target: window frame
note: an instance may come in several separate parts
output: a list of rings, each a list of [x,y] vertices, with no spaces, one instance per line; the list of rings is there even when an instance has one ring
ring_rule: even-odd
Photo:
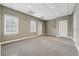
[[[13,34],[18,34],[19,33],[19,30],[18,29],[19,29],[19,17],[13,15],[10,15],[10,14],[4,14],[4,35],[13,35]],[[15,29],[15,32],[11,32],[11,29],[10,29],[10,32],[7,32],[7,29],[6,26],[7,24],[6,24],[7,19],[6,19],[8,15],[8,17],[14,17],[16,23],[14,25],[16,26],[16,28],[14,28]],[[10,24],[8,24],[9,26],[13,25],[13,24],[10,23]],[[10,24],[12,24],[10,25]],[[12,28],[10,27],[10,28]]]
[[[36,32],[37,28],[36,27],[36,23],[38,23],[34,20],[31,20],[30,23],[30,32]]]

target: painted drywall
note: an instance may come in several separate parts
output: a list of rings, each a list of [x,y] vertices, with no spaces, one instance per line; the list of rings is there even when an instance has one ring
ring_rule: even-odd
[[[75,9],[73,14],[74,26],[74,40],[79,51],[79,4],[76,4]]]
[[[46,25],[47,31],[46,30],[47,34],[54,35],[56,35],[56,20],[48,20],[47,23],[47,27]]]
[[[5,42],[5,41],[14,40],[19,38],[29,37],[29,36],[37,35],[38,34],[38,31],[35,32],[30,32],[30,22],[31,20],[34,20],[38,22],[42,22],[43,23],[43,26],[44,26],[44,21],[40,19],[28,15],[30,15],[25,14],[18,11],[13,10],[3,6],[2,6],[2,11],[1,12],[2,12],[2,40],[0,41]],[[4,14],[9,14],[9,15],[13,15],[19,17],[19,33],[18,34],[13,34],[13,35],[4,35]],[[44,32],[44,29],[43,29],[43,32]],[[37,27],[38,28],[38,26]],[[37,25],[38,25],[38,24]],[[43,28],[44,28],[44,27]]]
[[[59,31],[58,33],[59,29],[58,31],[59,27],[58,28],[59,23],[57,22],[64,20],[68,20],[68,35],[66,36],[71,37],[73,37],[73,22],[72,15],[67,15],[69,16],[64,16],[56,18],[55,20],[51,20],[47,21],[47,25],[46,29],[47,27],[47,32],[48,34],[59,35]]]
[[[68,17],[68,36],[73,38],[73,16],[71,15],[69,16]]]
[[[0,43],[1,41],[1,5],[0,7]]]

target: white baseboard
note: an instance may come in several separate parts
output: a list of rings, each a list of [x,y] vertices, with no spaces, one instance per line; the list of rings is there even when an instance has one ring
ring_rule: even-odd
[[[17,40],[12,40],[4,42],[2,42],[0,43],[1,45],[13,42],[19,41],[31,38],[36,37],[41,35],[36,35],[32,36],[23,38],[15,39]]]
[[[56,37],[56,34],[52,34],[46,33],[46,35],[55,35]]]
[[[56,35],[56,37],[64,37],[68,38],[73,39],[73,37],[65,36]]]
[[[74,38],[67,36],[62,36],[54,34],[45,33],[48,35],[55,35],[57,37],[64,37],[72,39]]]
[[[75,45],[77,49],[78,53],[79,52],[79,48],[75,42]]]
[[[37,34],[40,35],[47,35],[44,33],[42,34]]]
[[[74,42],[76,47],[78,52],[79,52],[79,48],[77,44],[76,43],[75,39],[73,40]]]

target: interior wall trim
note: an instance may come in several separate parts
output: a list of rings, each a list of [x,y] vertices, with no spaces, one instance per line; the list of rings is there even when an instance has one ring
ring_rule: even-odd
[[[56,34],[45,33],[45,35],[55,35],[56,37]]]
[[[64,36],[56,35],[56,37],[64,37],[69,38],[73,40],[73,37],[68,36]]]
[[[14,42],[23,40],[28,39],[39,36],[41,35],[33,35],[35,36],[24,37],[26,38],[21,38],[14,40],[7,41],[3,42],[0,43],[0,45],[6,44]]]
[[[65,36],[61,36],[56,34],[52,34],[46,33],[46,35],[55,35],[57,37],[64,37],[68,38],[73,39],[73,37]]]
[[[78,52],[79,52],[79,48],[77,44],[76,43],[75,39],[73,39],[74,42]]]

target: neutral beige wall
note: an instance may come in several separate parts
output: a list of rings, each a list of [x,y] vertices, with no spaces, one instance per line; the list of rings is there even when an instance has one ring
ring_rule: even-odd
[[[1,41],[1,5],[0,7],[0,43]]]
[[[57,26],[59,25],[58,22],[64,20],[68,20],[68,35],[69,37],[73,37],[73,22],[72,15],[68,15],[70,16],[65,16],[59,17],[54,20],[48,20],[47,23],[47,33],[50,34],[54,34],[59,35],[58,32],[59,34],[58,29],[59,27]]]
[[[43,29],[43,34],[47,33],[46,32],[46,21],[43,21],[43,23],[42,28],[43,26],[42,31]]]
[[[73,37],[73,16],[71,15],[69,16],[68,17],[68,35],[69,37]]]
[[[77,46],[77,47],[79,51],[79,4],[76,4],[75,9],[73,14],[74,26],[74,40]]]
[[[46,25],[47,30],[47,34],[52,34],[50,35],[54,34],[52,35],[56,34],[56,20],[48,20],[47,23],[47,27]]]
[[[36,34],[39,34],[36,32],[35,33],[30,32],[30,20],[34,20],[38,22],[43,22],[43,25],[44,25],[44,21],[39,19],[14,10],[5,7],[2,7],[2,28],[3,30],[2,30],[2,42],[4,42],[4,41],[8,41],[8,40],[14,40],[18,38],[24,38],[24,37],[28,37],[28,36],[36,35]],[[4,14],[9,14],[9,15],[13,15],[19,17],[19,33],[18,34],[14,34],[14,35],[4,35],[4,17],[3,16],[4,16]],[[44,32],[44,29],[43,29],[43,32]],[[43,27],[43,28],[45,28]],[[38,25],[38,24],[37,24]]]

